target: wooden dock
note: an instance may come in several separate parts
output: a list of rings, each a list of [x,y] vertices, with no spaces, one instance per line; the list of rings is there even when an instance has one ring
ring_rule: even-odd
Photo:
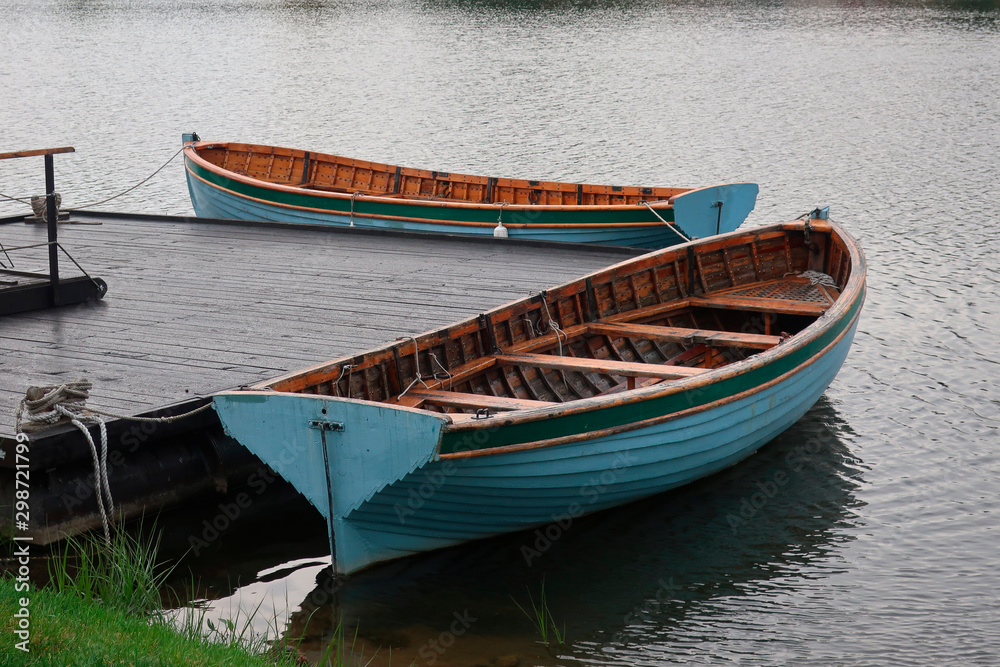
[[[212,222],[195,218],[73,214],[74,223],[59,225],[60,242],[86,270],[108,282],[108,294],[100,301],[0,318],[0,434],[13,434],[15,408],[30,385],[51,385],[83,376],[95,383],[88,406],[130,415],[198,396],[263,380],[278,374],[444,325],[638,254],[633,250],[404,234]],[[46,228],[10,218],[0,222],[0,243],[9,247],[45,242]],[[44,248],[35,255],[12,255],[16,268],[36,269],[46,259]],[[70,262],[63,263],[65,276],[78,273]]]

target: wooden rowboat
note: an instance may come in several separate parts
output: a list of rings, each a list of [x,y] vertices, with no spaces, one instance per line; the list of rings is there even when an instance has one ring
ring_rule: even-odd
[[[858,243],[838,226],[826,220],[810,219],[737,232],[641,256],[452,326],[213,397],[226,431],[294,485],[327,518],[336,573],[347,574],[378,562],[488,536],[558,522],[671,489],[736,464],[795,422],[816,402],[838,372],[851,346],[865,295],[866,264]]]
[[[196,134],[183,135],[187,181],[193,206],[197,216],[303,224],[343,226],[488,236],[508,235],[514,238],[659,248],[736,229],[755,207],[758,185],[745,183],[720,185],[697,189],[683,188],[610,186],[474,176],[408,168],[300,150],[248,144],[199,141]]]

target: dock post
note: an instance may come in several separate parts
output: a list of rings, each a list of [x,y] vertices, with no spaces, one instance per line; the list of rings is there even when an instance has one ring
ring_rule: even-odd
[[[46,208],[50,282],[52,293],[52,305],[58,305],[58,292],[57,288],[59,283],[57,234],[58,214],[55,198],[54,173],[54,162],[52,153],[45,153],[44,158],[46,193]]]

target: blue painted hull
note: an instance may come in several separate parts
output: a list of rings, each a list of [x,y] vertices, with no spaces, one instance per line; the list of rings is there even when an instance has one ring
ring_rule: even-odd
[[[256,221],[335,227],[348,227],[444,234],[458,234],[493,239],[493,227],[465,226],[372,218],[306,210],[298,210],[275,206],[212,187],[194,178],[188,172],[188,186],[194,210],[199,217]],[[621,246],[655,249],[679,244],[686,241],[668,226],[625,228],[606,227],[596,224],[584,229],[578,228],[565,229],[537,227],[507,228],[509,238],[537,241],[553,241]],[[722,232],[733,231],[723,227]]]

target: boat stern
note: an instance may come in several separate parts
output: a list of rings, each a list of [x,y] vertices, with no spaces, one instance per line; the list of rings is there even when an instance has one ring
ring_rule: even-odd
[[[703,238],[733,231],[739,227],[755,207],[759,186],[753,183],[733,183],[713,186],[691,190],[671,198],[674,214],[674,222],[690,239]]]

